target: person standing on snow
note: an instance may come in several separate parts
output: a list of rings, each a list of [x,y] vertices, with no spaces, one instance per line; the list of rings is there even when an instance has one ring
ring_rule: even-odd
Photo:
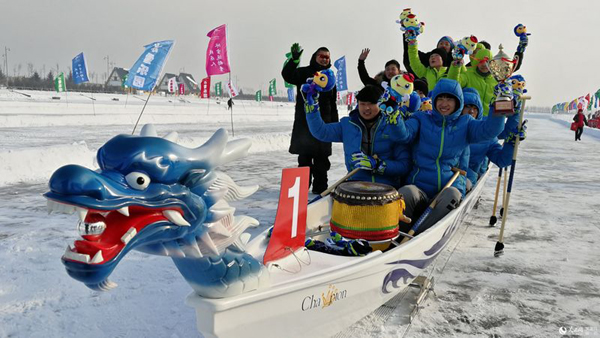
[[[440,48],[444,50],[446,54],[443,60],[443,66],[448,69],[450,67],[452,60],[452,52],[455,47],[451,37],[445,36],[440,38],[435,48]],[[408,34],[404,33],[402,41],[403,41],[403,64],[407,70],[407,72],[411,73],[417,77],[418,76],[414,71],[410,63],[409,58],[407,35]],[[424,65],[429,65],[429,53],[422,52],[417,49],[419,61]]]
[[[227,102],[228,110],[231,110],[233,105],[234,105],[233,99],[231,98],[229,98]]]
[[[587,120],[581,108],[579,108],[578,111],[573,118],[574,123],[577,128],[575,131],[575,141],[581,140],[581,136],[583,132],[583,127],[588,124]]]
[[[303,50],[298,43],[294,43],[291,48],[292,57],[285,65],[281,73],[284,80],[289,83],[297,86],[297,90],[294,121],[289,152],[298,155],[298,166],[310,166],[310,175],[309,186],[312,182],[312,192],[317,195],[328,189],[328,182],[327,173],[331,165],[328,157],[332,154],[332,147],[330,142],[321,142],[312,135],[309,130],[304,109],[305,102],[300,87],[317,72],[331,67],[329,50],[325,47],[321,47],[312,55],[308,67],[298,67]],[[326,123],[338,122],[339,118],[336,101],[338,96],[335,88],[331,91],[321,93],[318,99],[321,119]]]
[[[358,64],[358,71],[361,82],[366,86],[369,85],[373,85],[385,87],[384,83],[389,84],[390,80],[395,76],[401,74],[399,62],[393,59],[386,62],[385,66],[384,71],[377,74],[374,78],[370,77],[368,73],[365,65],[365,61],[370,53],[370,49],[366,48],[362,50],[362,51],[359,57]]]

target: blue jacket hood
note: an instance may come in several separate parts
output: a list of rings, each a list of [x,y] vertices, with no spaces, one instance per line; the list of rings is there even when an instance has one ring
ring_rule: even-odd
[[[457,81],[445,78],[439,80],[433,90],[431,95],[432,99],[434,116],[442,117],[442,115],[437,111],[435,102],[438,96],[442,94],[448,94],[453,96],[457,98],[459,102],[459,105],[455,111],[451,114],[446,117],[451,120],[457,119],[461,115],[464,104],[463,92],[461,86]]]
[[[463,89],[464,101],[464,105],[475,105],[478,109],[478,111],[477,120],[481,120],[483,116],[483,106],[481,101],[480,96],[476,89],[468,87],[467,87]]]

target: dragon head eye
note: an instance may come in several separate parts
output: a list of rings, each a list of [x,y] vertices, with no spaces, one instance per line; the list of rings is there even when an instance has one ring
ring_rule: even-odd
[[[149,185],[151,181],[148,175],[145,174],[140,172],[132,172],[125,176],[126,181],[131,188],[138,190],[145,190]]]

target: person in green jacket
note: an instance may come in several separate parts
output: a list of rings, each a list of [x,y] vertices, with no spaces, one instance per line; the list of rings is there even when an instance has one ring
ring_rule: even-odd
[[[492,52],[489,50],[484,48],[480,48],[472,59],[471,64],[473,65],[467,68],[463,66],[463,60],[455,60],[452,64],[448,73],[448,78],[458,81],[462,88],[469,87],[476,89],[482,99],[483,109],[483,115],[487,117],[489,110],[489,106],[494,98],[494,88],[498,83],[491,74],[487,64],[488,60],[492,60]]]
[[[444,61],[447,57],[446,51],[442,48],[437,48],[429,53],[429,65],[424,65],[419,58],[416,36],[415,35],[412,39],[408,41],[408,53],[410,66],[417,77],[426,79],[428,86],[428,90],[432,91],[435,86],[440,79],[446,77],[447,68],[443,66]]]

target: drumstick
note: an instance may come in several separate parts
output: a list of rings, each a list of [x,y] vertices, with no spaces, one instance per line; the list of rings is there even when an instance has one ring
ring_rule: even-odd
[[[436,196],[425,211],[413,226],[408,233],[410,235],[414,235],[415,233],[421,225],[431,212],[436,206],[443,191],[450,187],[458,177],[460,175],[466,175],[466,171],[456,168],[451,168],[454,173],[453,175],[443,188]],[[410,239],[409,237],[404,237],[400,244],[404,243]]]
[[[355,168],[355,169],[351,171],[324,191],[319,195],[309,202],[309,204],[314,202],[326,196],[332,192],[338,185],[344,182],[349,178],[355,174],[361,169],[359,168]]]

